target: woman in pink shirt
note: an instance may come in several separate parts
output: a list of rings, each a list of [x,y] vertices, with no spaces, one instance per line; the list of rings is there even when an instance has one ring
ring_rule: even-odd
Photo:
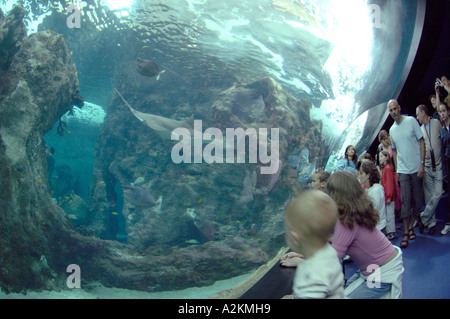
[[[403,271],[402,254],[400,249],[394,246],[376,226],[379,218],[377,212],[362,186],[353,174],[343,171],[337,171],[331,175],[325,190],[337,203],[339,212],[339,217],[335,228],[332,245],[337,252],[339,259],[348,254],[360,270],[348,280],[345,291],[347,297],[359,299],[397,298],[401,297],[401,280]]]

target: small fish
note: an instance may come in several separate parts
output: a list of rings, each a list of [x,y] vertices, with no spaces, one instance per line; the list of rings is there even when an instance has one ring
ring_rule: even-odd
[[[66,198],[67,200],[71,198],[69,196],[65,196],[65,200]]]
[[[103,185],[104,183],[104,181],[100,181],[100,184]]]
[[[79,218],[74,214],[68,214],[68,217],[73,220],[77,220]]]
[[[42,183],[42,179],[38,179],[37,181],[38,183]]]
[[[73,55],[73,51],[70,51],[70,55],[72,56]]]
[[[152,77],[157,76],[156,80],[159,80],[160,75],[166,71],[164,70],[160,71],[158,66],[155,61],[151,60],[146,60],[138,58],[136,61],[136,69],[138,73],[145,77]]]
[[[117,215],[117,212],[112,212],[112,215]]]
[[[188,239],[190,240],[186,240],[185,243],[192,245],[198,245],[201,243],[196,239]]]
[[[67,131],[67,134],[71,134],[72,133],[69,129],[69,131]]]
[[[70,200],[69,203],[72,203],[73,201],[74,200]]]

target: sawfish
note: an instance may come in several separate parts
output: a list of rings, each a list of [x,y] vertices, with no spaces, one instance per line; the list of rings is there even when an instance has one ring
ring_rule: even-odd
[[[152,129],[160,136],[164,139],[180,139],[180,137],[174,130],[178,128],[184,128],[188,130],[191,138],[191,143],[195,143],[195,135],[203,136],[200,124],[200,128],[193,125],[193,114],[187,120],[179,121],[164,117],[152,114],[140,112],[131,107],[128,103],[118,91],[115,87],[115,90],[124,103],[125,103],[136,118]],[[219,147],[223,150],[227,147],[226,138],[223,138],[211,141],[201,138],[201,143],[210,145],[212,147]]]
[[[171,139],[172,131],[178,128],[185,128],[192,132],[193,132],[193,128],[191,123],[193,123],[193,115],[186,120],[180,121],[152,114],[140,112],[131,107],[128,103],[118,91],[115,87],[115,90],[124,103],[125,103],[136,118],[152,129],[160,136],[164,139]]]

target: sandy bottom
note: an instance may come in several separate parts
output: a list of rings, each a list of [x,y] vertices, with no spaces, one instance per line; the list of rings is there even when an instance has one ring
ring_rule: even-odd
[[[200,287],[195,287],[177,291],[149,292],[138,291],[118,288],[107,288],[100,285],[91,289],[88,291],[82,289],[69,289],[62,291],[27,291],[27,295],[21,294],[6,294],[0,290],[0,299],[99,299],[184,299],[207,299],[212,295],[223,290],[230,289],[244,280],[251,274],[247,274],[225,280],[219,281],[210,286]]]

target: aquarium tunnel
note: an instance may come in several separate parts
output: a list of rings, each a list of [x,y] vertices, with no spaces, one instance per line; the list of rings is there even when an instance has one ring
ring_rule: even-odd
[[[245,276],[272,259],[285,247],[284,212],[289,201],[298,193],[309,189],[312,175],[319,170],[334,171],[347,146],[353,144],[358,155],[373,151],[380,130],[391,125],[386,104],[391,98],[406,102],[404,112],[414,112],[413,91],[431,63],[417,60],[426,56],[423,45],[436,46],[438,36],[423,44],[432,5],[424,0],[301,0],[216,1],[208,0],[141,0],[29,1],[0,1],[3,25],[17,4],[24,8],[23,23],[28,38],[17,53],[6,62],[1,58],[2,77],[24,75],[16,83],[28,83],[30,94],[28,101],[62,101],[69,87],[51,91],[45,76],[69,81],[80,98],[68,108],[49,103],[33,121],[44,123],[35,161],[26,176],[46,171],[34,186],[43,191],[38,200],[31,201],[31,210],[53,211],[69,221],[61,223],[61,232],[72,233],[70,242],[87,241],[72,253],[62,247],[56,254],[48,247],[26,260],[35,270],[33,287],[49,287],[43,270],[49,269],[52,278],[61,278],[61,266],[70,262],[87,268],[85,282],[99,282],[106,287],[117,287],[154,293],[209,286],[218,281]],[[0,103],[13,99],[13,84],[3,85]],[[98,245],[105,245],[111,259],[102,263]],[[57,63],[48,62],[53,53],[57,62],[69,66],[58,76]],[[241,141],[228,131],[246,131]],[[68,235],[52,235],[49,242],[58,238],[63,243]],[[270,164],[274,170],[269,175],[263,172]],[[134,268],[140,275],[129,281]],[[52,93],[40,97],[39,90]],[[29,74],[34,74],[36,81],[31,83]],[[119,268],[109,269],[106,262]]]

